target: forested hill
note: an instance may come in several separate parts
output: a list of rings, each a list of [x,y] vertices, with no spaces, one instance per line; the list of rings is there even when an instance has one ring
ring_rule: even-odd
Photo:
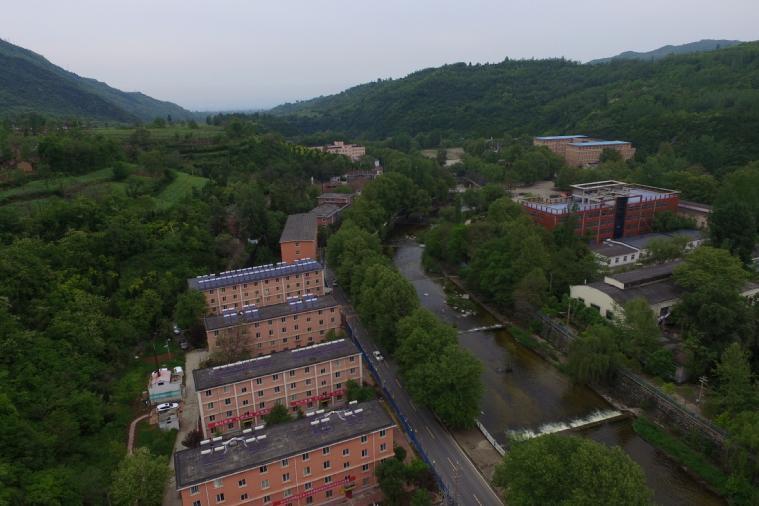
[[[154,99],[139,92],[125,92],[93,79],[84,78],[55,65],[39,54],[1,40],[0,42],[0,116],[9,116],[31,112],[61,117],[70,116],[112,121],[131,122],[139,120],[150,121],[157,117],[166,118],[169,114],[174,119],[191,119],[192,113],[173,103]]]
[[[678,54],[687,54],[705,52],[734,46],[743,42],[736,40],[725,40],[706,39],[698,41],[679,45],[666,45],[654,50],[645,52],[627,51],[611,57],[598,59],[587,62],[591,64],[606,63],[613,60],[623,59],[646,60],[655,60]]]
[[[431,133],[490,136],[569,132],[576,131],[603,137],[630,139],[642,149],[642,154],[656,150],[661,141],[670,141],[686,150],[729,151],[728,161],[759,157],[759,117],[759,43],[748,43],[707,53],[676,56],[657,61],[616,61],[603,65],[585,65],[561,59],[506,61],[500,63],[471,65],[461,63],[418,71],[402,79],[379,81],[357,86],[339,94],[277,107],[270,113],[288,117],[302,132],[333,131],[355,138],[382,138],[403,133],[413,136]]]

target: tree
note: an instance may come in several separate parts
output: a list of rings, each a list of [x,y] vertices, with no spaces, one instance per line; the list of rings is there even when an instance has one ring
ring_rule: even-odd
[[[689,333],[693,335],[717,357],[729,342],[753,336],[754,325],[750,309],[740,293],[747,276],[740,261],[725,250],[702,246],[686,257],[685,261],[674,270],[674,280],[684,291],[680,301],[675,308],[675,315]]]
[[[627,302],[624,307],[624,318],[621,324],[622,335],[624,339],[623,347],[626,353],[640,362],[644,362],[646,357],[653,352],[659,347],[659,337],[661,333],[656,321],[656,318],[647,301],[641,297]]]
[[[415,311],[398,322],[397,332],[400,343],[394,355],[400,366],[402,372],[406,372],[410,370],[416,365],[423,363],[438,355],[447,347],[457,343],[457,332],[452,326],[444,324],[431,312],[423,308],[417,308]]]
[[[197,290],[187,290],[178,296],[174,314],[175,321],[178,326],[183,329],[191,329],[202,324],[202,317],[207,313],[207,306],[205,297],[203,293]]]
[[[667,238],[657,238],[650,241],[647,246],[648,253],[645,259],[651,262],[662,262],[676,259],[682,257],[690,240],[687,236],[676,235],[675,237]]]
[[[483,370],[481,362],[456,344],[447,347],[439,354],[412,368],[407,375],[408,388],[413,398],[433,410],[443,423],[452,428],[467,428],[472,426],[479,411],[479,403],[484,389],[480,376]]]
[[[347,392],[346,395],[348,401],[353,401],[364,402],[375,398],[376,395],[374,390],[368,386],[361,386],[354,380],[349,380],[346,384],[346,388]]]
[[[717,389],[719,395],[718,402],[723,412],[735,414],[745,410],[755,409],[759,400],[759,388],[754,382],[754,375],[751,370],[748,353],[744,352],[739,343],[735,342],[728,346],[722,354],[720,361],[717,365],[715,372],[719,382]]]
[[[750,207],[746,203],[732,199],[717,203],[714,207],[710,216],[709,227],[712,244],[729,250],[732,254],[738,256],[746,265],[750,262],[756,239],[756,233],[757,225],[755,216]]]
[[[153,456],[147,448],[138,448],[132,455],[126,456],[119,465],[114,475],[111,490],[111,497],[114,504],[126,506],[159,506],[162,502],[164,487],[169,474],[167,458]]]
[[[399,505],[404,494],[405,474],[405,467],[403,463],[395,458],[390,458],[381,463],[375,470],[375,474],[378,479],[378,483],[389,505]]]
[[[267,425],[274,425],[291,421],[293,420],[293,418],[286,406],[282,404],[276,404],[271,410],[270,412],[263,417]]]
[[[493,482],[505,490],[504,497],[507,503],[514,506],[573,505],[623,504],[629,506],[651,504],[651,493],[646,486],[643,471],[619,447],[609,448],[599,443],[575,436],[547,435],[515,444],[506,455],[502,463],[497,466]]]
[[[428,490],[424,489],[418,489],[414,491],[411,497],[410,506],[432,506],[432,497]]]
[[[572,377],[576,380],[584,383],[593,382],[602,382],[607,381],[614,377],[622,362],[623,358],[620,348],[618,336],[614,328],[604,324],[596,324],[587,329],[582,335],[572,342],[568,357],[567,368]]]

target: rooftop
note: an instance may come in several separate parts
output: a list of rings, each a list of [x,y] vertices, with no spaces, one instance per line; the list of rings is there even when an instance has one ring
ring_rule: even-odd
[[[351,340],[339,339],[306,347],[233,363],[227,365],[202,369],[195,369],[193,373],[196,389],[200,391],[219,386],[246,380],[279,372],[307,366],[339,358],[358,354],[359,350]]]
[[[315,241],[317,238],[317,229],[316,216],[309,213],[302,213],[289,215],[280,238],[280,243],[284,242],[301,241]]]
[[[712,208],[710,205],[688,201],[680,200],[678,204],[678,207],[685,209],[707,213],[711,212]]]
[[[275,277],[285,276],[318,270],[322,270],[323,266],[316,260],[307,259],[289,263],[283,262],[239,269],[230,271],[226,271],[219,273],[200,276],[188,279],[188,284],[189,288],[199,290],[205,290],[234,285],[241,283],[254,282]]]
[[[318,217],[329,217],[339,212],[343,208],[334,204],[321,204],[311,210],[310,212],[315,214]]]
[[[615,240],[637,250],[647,249],[650,242],[654,240],[661,239],[668,240],[672,238],[671,236],[666,234],[653,232],[653,233],[642,234],[637,236],[623,237]]]
[[[623,244],[611,243],[605,242],[598,244],[591,244],[590,247],[591,251],[596,254],[608,258],[635,253],[637,250]]]
[[[569,144],[570,146],[583,147],[594,147],[616,145],[628,145],[631,143],[627,141],[611,140],[594,140],[592,141],[583,141]]]
[[[643,298],[651,305],[678,299],[684,291],[674,283],[674,279],[670,277],[669,279],[645,285],[632,287],[623,289],[610,285],[602,281],[591,283],[588,285],[610,296],[618,305],[623,306],[631,300],[638,298]]]
[[[541,136],[535,137],[535,139],[540,140],[565,140],[579,138],[587,138],[587,136],[585,135],[561,135],[557,136]]]
[[[355,195],[352,193],[328,192],[326,192],[321,194],[316,198],[321,199],[329,198],[332,199],[350,199]]]
[[[616,274],[605,276],[614,280],[623,285],[626,291],[631,288],[664,280],[672,277],[675,268],[681,264],[683,260],[677,260]]]
[[[240,311],[229,310],[219,315],[205,317],[205,327],[207,331],[222,329],[259,321],[283,317],[307,311],[311,311],[338,306],[336,299],[330,294],[319,298],[311,296],[294,299],[284,303],[266,306],[259,308],[252,306],[246,306]]]
[[[380,403],[376,400],[352,406],[348,409],[317,415],[255,431],[248,432],[203,444],[199,447],[176,452],[174,458],[177,489],[179,490],[214,479],[275,462],[287,457],[304,453],[383,429],[394,427],[394,423]]]

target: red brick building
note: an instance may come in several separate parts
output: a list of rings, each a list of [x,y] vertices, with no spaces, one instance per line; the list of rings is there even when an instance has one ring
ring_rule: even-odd
[[[301,213],[297,214],[289,215],[280,238],[281,257],[283,262],[290,263],[307,259],[317,259],[317,222],[316,215],[309,213]]]
[[[284,262],[240,269],[188,279],[188,288],[202,292],[205,296],[209,314],[214,315],[229,309],[240,310],[251,306],[262,307],[283,303],[293,297],[302,297],[309,293],[318,296],[324,295],[324,268],[317,260],[303,260],[291,263]]]
[[[352,340],[340,339],[306,347],[216,367],[193,370],[204,437],[245,429],[263,422],[262,418],[278,403],[288,407],[292,412],[331,408],[345,404],[346,383],[352,379],[360,385],[363,381],[362,361],[360,352]]]
[[[341,307],[331,294],[319,298],[311,296],[293,299],[285,303],[257,308],[252,306],[238,311],[228,311],[218,315],[209,316],[204,319],[209,352],[212,353],[227,346],[239,350],[246,350],[254,355],[261,356],[281,351],[285,351],[322,342],[330,331],[339,332],[341,328]]]
[[[594,140],[590,141],[575,142],[567,144],[564,158],[568,165],[579,167],[584,167],[596,165],[600,162],[604,150],[608,150],[617,151],[623,160],[629,160],[635,155],[635,149],[630,142],[614,140],[609,141],[605,140]]]
[[[344,208],[334,204],[321,204],[310,211],[316,216],[317,224],[319,226],[328,226],[336,224],[339,220],[342,212]]]
[[[355,196],[353,193],[326,192],[321,194],[317,197],[317,201],[319,205],[326,204],[332,204],[336,205],[340,207],[348,206],[352,204]]]
[[[545,146],[560,157],[565,158],[566,150],[567,147],[570,143],[581,142],[589,140],[587,136],[583,135],[563,135],[561,136],[541,136],[533,138],[533,145],[538,146]]]
[[[570,215],[577,216],[576,234],[588,238],[598,243],[606,239],[615,239],[652,232],[655,214],[667,211],[677,213],[679,192],[665,189],[631,184],[615,181],[603,181],[592,183],[573,185],[573,195],[565,199],[523,200],[521,204],[535,222],[550,230],[556,227]]]
[[[232,437],[220,437],[204,441],[199,447],[176,452],[174,456],[176,486],[183,506],[249,505],[253,506],[316,505],[327,504],[351,498],[354,494],[376,486],[375,468],[384,460],[393,456],[395,424],[378,400],[360,404],[354,404],[343,410],[311,415],[296,421],[256,429],[247,429]]]

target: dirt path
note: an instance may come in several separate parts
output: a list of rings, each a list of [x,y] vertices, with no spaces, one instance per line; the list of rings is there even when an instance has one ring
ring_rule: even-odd
[[[149,417],[151,413],[146,413],[136,418],[132,421],[130,425],[128,437],[127,454],[130,455],[133,453],[133,448],[135,436],[135,432],[137,424],[141,421]]]

